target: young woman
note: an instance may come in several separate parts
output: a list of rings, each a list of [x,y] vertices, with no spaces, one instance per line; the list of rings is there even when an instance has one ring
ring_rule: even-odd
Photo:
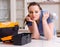
[[[37,39],[41,38],[39,37],[42,36],[43,36],[48,40],[52,39],[55,34],[54,29],[54,25],[52,21],[52,19],[50,19],[50,17],[49,12],[44,12],[38,3],[34,2],[31,2],[28,7],[28,12],[29,12],[25,19],[26,20],[26,24],[27,24],[30,31],[31,33],[32,31],[32,38]]]

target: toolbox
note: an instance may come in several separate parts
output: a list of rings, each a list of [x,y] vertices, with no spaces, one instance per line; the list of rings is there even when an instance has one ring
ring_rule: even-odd
[[[13,36],[13,44],[16,45],[23,45],[31,42],[31,33],[22,33],[20,34],[16,34],[18,35]]]
[[[31,33],[30,32],[26,32],[24,29],[24,32],[22,31],[23,32],[18,34],[19,26],[17,22],[7,22],[1,23],[0,21],[0,41],[2,42],[6,42],[4,43],[9,42],[10,42],[14,45],[24,45],[31,42]]]
[[[18,34],[18,31],[19,27],[17,22],[2,22],[4,23],[0,22],[0,38],[12,35],[14,35]]]

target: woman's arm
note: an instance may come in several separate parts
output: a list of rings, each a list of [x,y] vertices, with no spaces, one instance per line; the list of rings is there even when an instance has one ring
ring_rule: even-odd
[[[53,38],[54,26],[54,24],[52,22],[50,23],[47,22],[48,16],[49,18],[49,13],[45,13],[43,18],[42,21],[44,34],[45,38],[47,38],[49,40]]]
[[[30,31],[32,34],[32,38],[39,39],[40,37],[39,31],[37,25],[36,21],[32,20],[31,19],[31,18],[27,16],[26,19],[27,23],[28,21],[32,23],[33,24],[28,26],[28,27]]]
[[[53,23],[49,23],[48,25],[47,21],[43,20],[43,26],[44,36],[49,40],[53,38],[53,37],[54,25]]]
[[[29,26],[29,29],[32,33],[32,38],[39,39],[40,37],[39,31],[37,25],[37,24],[34,20],[32,23],[32,26]]]

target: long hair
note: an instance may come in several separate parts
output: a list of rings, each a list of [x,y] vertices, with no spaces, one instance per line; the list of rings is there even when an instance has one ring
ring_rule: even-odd
[[[38,6],[40,10],[42,10],[41,5],[40,7],[39,3],[35,2],[31,2],[28,7],[28,10],[30,6],[38,5],[36,6]]]
[[[28,10],[30,6],[34,6],[37,5],[38,6],[40,10],[42,10],[41,5],[40,7],[39,3],[35,2],[31,2],[30,4],[29,2]],[[24,23],[28,22],[26,21],[28,20],[24,19]],[[27,16],[29,16],[28,14]]]

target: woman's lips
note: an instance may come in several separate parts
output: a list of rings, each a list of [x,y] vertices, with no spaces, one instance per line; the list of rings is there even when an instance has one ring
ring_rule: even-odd
[[[31,17],[34,18],[36,17]]]
[[[36,18],[34,17],[31,18],[32,20]]]

